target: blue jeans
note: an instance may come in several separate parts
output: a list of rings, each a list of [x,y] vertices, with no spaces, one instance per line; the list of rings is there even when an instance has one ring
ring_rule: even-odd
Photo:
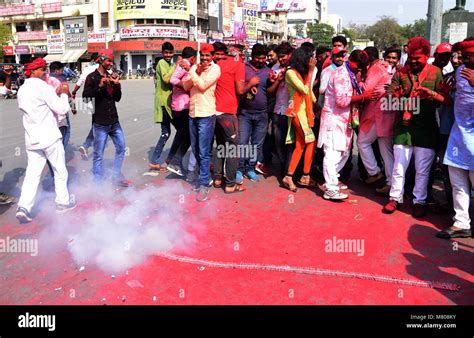
[[[200,175],[199,182],[200,186],[208,186],[211,174],[210,171],[210,166],[212,158],[212,145],[214,138],[216,120],[216,116],[214,115],[209,117],[205,117],[189,118],[189,127],[192,149],[197,161],[199,167]]]
[[[66,150],[67,145],[68,145],[71,134],[71,126],[70,122],[69,113],[66,115],[67,125],[67,126],[65,134],[63,134],[63,141],[64,149]]]
[[[93,146],[94,139],[93,134],[93,128],[91,125],[91,128],[85,141],[83,144],[83,146],[86,150],[87,149],[92,146]]]
[[[163,115],[163,120],[161,123],[161,135],[156,145],[153,153],[150,159],[150,163],[153,164],[159,164],[159,158],[160,158],[165,145],[170,136],[171,132],[171,119],[165,108],[166,107],[162,107]]]
[[[282,115],[274,113],[272,116],[272,120],[273,134],[275,146],[275,151],[279,160],[280,164],[280,169],[282,174],[286,174],[291,159],[291,155],[289,156],[288,146],[286,144],[286,139],[288,131],[288,118],[286,115]]]
[[[125,155],[125,140],[123,131],[119,122],[117,122],[112,125],[101,125],[93,123],[94,150],[93,155],[93,166],[92,170],[96,181],[102,181],[104,175],[103,160],[103,156],[108,136],[110,136],[115,146],[115,157],[113,171],[113,179],[116,180],[124,179],[121,170]]]
[[[242,157],[240,160],[239,171],[244,172],[255,169],[256,162],[263,162],[263,146],[268,126],[268,115],[266,112],[262,113],[254,113],[243,111],[238,114],[239,136],[239,144],[242,145],[248,146],[249,142],[257,150],[257,158],[246,159]]]

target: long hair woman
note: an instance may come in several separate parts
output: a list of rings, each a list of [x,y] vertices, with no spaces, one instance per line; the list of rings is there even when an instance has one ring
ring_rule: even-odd
[[[316,102],[312,89],[311,83],[316,64],[316,59],[308,51],[303,48],[298,48],[292,55],[285,77],[289,94],[290,105],[287,112],[289,127],[286,143],[291,144],[295,143],[295,149],[292,155],[286,176],[283,179],[283,185],[294,193],[297,189],[293,181],[293,175],[306,148],[304,159],[303,175],[298,183],[303,186],[314,186],[315,182],[310,178],[310,172],[315,146],[315,136],[312,130],[314,123],[313,102]]]

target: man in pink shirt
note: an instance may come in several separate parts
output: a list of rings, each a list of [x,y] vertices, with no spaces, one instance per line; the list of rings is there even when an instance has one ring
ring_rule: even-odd
[[[170,82],[173,86],[172,93],[171,108],[174,118],[170,121],[176,129],[176,133],[167,159],[168,164],[167,169],[172,172],[180,176],[184,176],[184,172],[182,160],[190,146],[189,123],[189,116],[190,96],[189,92],[184,89],[184,83],[188,78],[188,72],[184,70],[181,66],[177,65],[177,66],[171,77]],[[196,58],[196,51],[191,47],[185,47],[182,52],[183,62],[190,66],[194,65]]]
[[[377,160],[372,145],[377,140],[381,154],[384,163],[386,179],[386,185],[381,189],[376,190],[380,193],[388,194],[390,190],[392,173],[394,160],[393,149],[393,128],[395,116],[394,111],[390,110],[388,105],[384,96],[384,86],[390,83],[391,77],[387,70],[386,66],[378,57],[379,53],[376,47],[369,47],[365,49],[369,57],[369,66],[365,83],[362,86],[365,90],[372,89],[379,93],[379,99],[366,104],[361,115],[359,132],[357,142],[360,156],[369,176],[366,181],[367,184],[375,183],[383,178],[382,169],[378,167]]]

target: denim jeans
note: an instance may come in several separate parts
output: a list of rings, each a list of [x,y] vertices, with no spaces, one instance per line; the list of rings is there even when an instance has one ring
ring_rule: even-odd
[[[125,155],[125,140],[123,131],[119,122],[117,122],[111,125],[101,125],[94,123],[93,126],[94,147],[93,158],[93,166],[92,170],[96,181],[102,181],[104,176],[103,159],[104,152],[108,136],[110,136],[115,146],[115,157],[113,169],[113,179],[116,180],[124,179],[121,170]]]
[[[255,169],[256,162],[263,162],[263,145],[267,131],[268,125],[268,117],[267,113],[254,113],[243,111],[238,114],[239,132],[239,144],[247,146],[250,144],[253,147],[252,152],[256,147],[257,156],[252,158],[240,158],[239,171],[244,172]]]
[[[238,168],[240,160],[239,155],[237,151],[238,147],[238,120],[236,115],[232,114],[217,115],[215,132],[216,136],[216,142],[218,149],[217,154],[214,158],[214,177],[222,179],[224,167],[224,160],[225,162],[225,166],[226,186],[231,187],[235,185],[236,172]],[[229,147],[233,147],[235,149],[228,149]],[[234,150],[234,155],[230,152]],[[230,150],[228,154],[226,150]]]
[[[165,108],[166,107],[162,107],[163,115],[163,120],[161,123],[161,135],[157,143],[153,153],[150,159],[150,163],[153,164],[159,164],[159,160],[160,158],[165,145],[170,136],[171,132],[171,119]]]
[[[189,127],[192,149],[197,161],[200,173],[199,178],[199,186],[208,186],[210,179],[210,166],[212,158],[212,144],[214,136],[216,120],[216,116],[215,115],[208,117],[203,117],[189,118]]]
[[[172,143],[170,151],[167,158],[167,162],[171,163],[171,164],[180,166],[182,169],[184,168],[182,162],[183,158],[186,154],[190,146],[189,123],[189,110],[178,111],[180,112],[173,111],[173,120],[171,121],[173,125],[176,129],[176,133]]]
[[[93,128],[91,125],[91,128],[85,141],[83,144],[83,147],[86,149],[93,146],[94,139],[93,134]]]
[[[65,151],[66,149],[67,143],[65,142],[69,139],[65,138],[67,137],[70,126],[68,125],[69,126],[65,126],[59,127],[62,137],[62,144]],[[49,172],[52,178],[54,178],[54,171],[52,166],[49,160],[47,160],[47,165],[49,169]],[[69,134],[70,136],[70,133]]]

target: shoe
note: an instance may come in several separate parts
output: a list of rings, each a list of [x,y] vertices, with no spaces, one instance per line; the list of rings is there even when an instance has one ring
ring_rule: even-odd
[[[368,186],[369,185],[374,183],[384,178],[384,174],[383,176],[382,172],[378,172],[377,174],[373,176],[368,176],[370,177],[365,180],[365,182]]]
[[[397,210],[400,208],[400,203],[394,200],[390,200],[383,208],[382,212],[386,214],[392,214]]]
[[[17,208],[16,217],[19,221],[21,225],[22,224],[27,223],[32,221],[32,219],[28,212],[25,208],[21,207]]]
[[[387,195],[390,193],[391,187],[390,185],[384,185],[383,187],[379,188],[376,189],[376,193],[378,193],[378,194],[386,196]]]
[[[11,204],[15,201],[14,197],[9,196],[3,193],[0,193],[0,205],[4,205]]]
[[[412,216],[415,218],[421,218],[425,216],[426,214],[426,205],[417,203],[413,205]]]
[[[213,184],[214,188],[220,188],[222,187],[223,181],[222,176],[216,176],[213,181]]]
[[[258,162],[257,163],[255,167],[255,171],[263,175],[269,175],[270,173],[268,169],[262,163]]]
[[[182,177],[184,177],[184,174],[181,169],[178,165],[169,164],[166,168],[167,168],[167,170],[173,173]]]
[[[329,200],[343,200],[348,198],[349,196],[348,194],[335,190],[326,190],[323,196],[324,199]]]
[[[424,205],[425,204],[427,206],[433,207],[434,206],[438,206],[439,204],[440,203],[436,200],[435,200],[433,196],[429,195],[425,201]]]
[[[293,181],[291,176],[285,176],[282,181],[283,185],[288,189],[293,192],[297,192],[297,188]]]
[[[145,176],[150,176],[154,177],[159,176],[160,172],[159,170],[151,169],[149,170],[142,175]]]
[[[186,181],[190,183],[194,182],[196,179],[196,175],[194,171],[188,171],[187,175],[186,176]]]
[[[76,202],[71,202],[67,205],[63,205],[59,204],[56,205],[56,213],[58,214],[62,214],[72,210],[76,208],[77,205]]]
[[[82,145],[78,148],[78,149],[80,153],[82,160],[88,161],[87,160],[89,159],[88,154],[88,152],[86,148]]]
[[[253,182],[259,182],[259,178],[257,174],[256,174],[254,170],[248,170],[246,173],[246,177]]]
[[[455,230],[451,228],[441,231],[436,234],[436,237],[445,239],[458,238],[467,238],[472,237],[472,230],[470,229],[463,229]]]
[[[125,179],[121,179],[119,180],[114,180],[114,182],[113,182],[116,187],[122,187],[126,188],[130,186],[131,184],[131,182]]]
[[[163,165],[157,164],[149,164],[149,169],[152,170],[157,170],[162,173],[164,173],[168,172],[167,165],[165,162]]]
[[[208,197],[209,191],[208,187],[202,186],[199,189],[198,193],[197,191],[196,199],[198,202],[202,202],[208,200]]]
[[[340,181],[338,185],[340,190],[348,190],[348,186],[345,184],[341,182]]]
[[[236,173],[236,184],[243,184],[243,176],[242,172],[238,171]]]

